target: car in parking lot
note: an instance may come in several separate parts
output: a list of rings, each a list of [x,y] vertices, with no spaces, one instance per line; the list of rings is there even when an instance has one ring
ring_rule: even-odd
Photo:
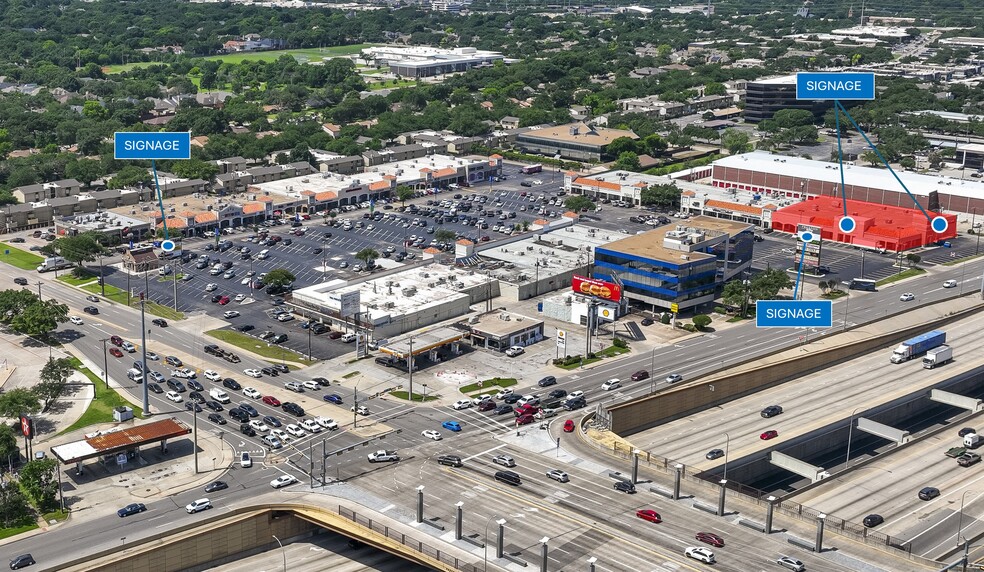
[[[251,387],[247,387],[242,390],[244,396],[254,399],[258,399],[264,396],[256,389]]]
[[[229,389],[239,391],[242,387],[237,381],[232,378],[223,378],[223,386]]]
[[[514,412],[514,408],[510,405],[506,404],[502,404],[494,409],[494,415],[502,415],[509,414]]]
[[[275,407],[281,406],[281,402],[275,397],[271,395],[267,395],[262,397],[262,402],[266,404]]]
[[[289,434],[295,437],[303,437],[306,433],[299,425],[295,424],[289,424],[284,428]]]
[[[702,547],[687,547],[684,552],[685,556],[706,563],[714,563],[715,561],[714,553],[709,549]]]
[[[658,523],[662,522],[661,516],[655,510],[649,509],[641,509],[636,512],[637,517],[652,523]]]
[[[305,419],[299,422],[299,424],[304,430],[313,433],[320,433],[323,429],[321,425],[317,423],[315,419]]]
[[[769,440],[774,438],[778,436],[778,430],[767,430],[760,435],[760,440]]]
[[[440,425],[444,428],[449,430],[453,432],[461,432],[461,426],[459,422],[455,421],[445,421]]]
[[[511,357],[515,357],[521,355],[525,353],[525,349],[520,346],[513,346],[505,350],[505,355]]]
[[[297,417],[303,417],[305,413],[304,409],[297,404],[290,402],[286,402],[281,405],[282,410],[293,415]],[[367,415],[369,413],[363,413]],[[362,409],[362,407],[359,408]]]
[[[192,379],[188,379],[186,383],[187,383],[188,387],[194,390],[199,392],[204,391],[204,387],[197,381]]]
[[[778,405],[772,405],[765,408],[761,411],[761,416],[764,418],[770,418],[778,415],[783,413],[783,408]]]
[[[278,428],[282,426],[282,422],[276,417],[271,415],[267,415],[262,418],[263,422],[273,427]]]
[[[420,434],[426,438],[437,441],[443,438],[440,432],[433,430],[425,430]]]

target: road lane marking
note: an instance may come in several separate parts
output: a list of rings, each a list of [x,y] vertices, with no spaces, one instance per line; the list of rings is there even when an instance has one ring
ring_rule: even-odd
[[[473,460],[473,459],[487,455],[497,450],[507,446],[507,443],[503,443],[499,445],[463,459],[463,462]]]

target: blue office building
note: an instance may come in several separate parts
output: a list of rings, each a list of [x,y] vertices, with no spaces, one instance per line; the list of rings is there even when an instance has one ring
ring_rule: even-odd
[[[720,293],[725,282],[750,268],[754,241],[753,228],[750,224],[704,216],[699,216],[673,224],[664,226],[596,248],[592,277],[611,281],[617,276],[623,287],[623,295],[635,307],[656,312],[669,310],[674,302],[682,313],[701,304],[712,302]]]

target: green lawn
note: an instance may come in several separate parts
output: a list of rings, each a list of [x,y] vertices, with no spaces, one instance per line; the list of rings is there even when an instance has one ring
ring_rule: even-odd
[[[0,528],[0,539],[7,538],[32,530],[39,528],[37,524],[38,523],[34,522],[22,526],[7,528]]]
[[[917,276],[925,273],[926,271],[920,268],[911,268],[904,271],[885,278],[876,282],[876,286],[881,286],[911,277]]]
[[[225,63],[238,64],[248,60],[257,61],[272,62],[284,55],[292,55],[299,63],[319,62],[326,59],[357,54],[362,50],[377,44],[356,44],[354,45],[330,47],[321,49],[314,48],[234,53],[208,57],[203,59],[218,61]],[[104,72],[110,74],[120,73],[134,69],[159,65],[159,62],[138,62],[124,65],[110,65],[103,68]]]
[[[629,353],[630,349],[629,347],[621,348],[617,347],[613,345],[596,353],[606,357],[614,357],[618,355]]]
[[[62,430],[60,435],[95,424],[113,422],[113,408],[125,405],[132,407],[135,418],[142,418],[142,408],[130,403],[114,390],[106,387],[105,381],[88,369],[82,366],[80,361],[75,357],[71,358],[73,365],[91,381],[95,390],[95,397],[81,417],[72,425]]]
[[[287,348],[277,345],[269,345],[263,341],[235,331],[227,330],[212,330],[205,333],[215,338],[273,361],[279,361],[283,360],[300,364],[309,365],[316,362],[309,361],[301,355]]]
[[[576,369],[584,365],[588,365],[603,360],[599,357],[594,357],[596,358],[584,359],[581,361],[577,362],[567,365],[557,365],[556,367],[566,370],[571,370]]]
[[[97,277],[88,273],[84,278],[77,278],[70,273],[58,277],[57,280],[58,280],[73,286],[80,286],[95,281]]]
[[[36,270],[37,266],[44,260],[41,256],[13,247],[6,243],[0,242],[0,260],[18,268],[24,270]]]
[[[386,89],[395,89],[403,87],[412,86],[416,85],[416,80],[397,80],[395,86],[392,80],[386,80],[381,82],[375,82],[368,85],[370,91]]]
[[[438,399],[438,397],[434,395],[427,395],[425,399],[423,394],[415,393],[414,392],[412,401],[417,402],[428,402],[433,401]],[[398,399],[407,400],[408,398],[408,391],[392,391],[388,394]]]
[[[473,392],[486,392],[492,388],[505,388],[517,384],[517,380],[514,378],[502,378],[496,377],[491,379],[485,380],[460,387],[459,391],[467,394]]]
[[[176,311],[170,307],[164,306],[152,301],[146,301],[145,306],[146,312],[166,319],[177,320],[181,320],[185,317],[183,312]],[[105,287],[105,298],[114,302],[121,304],[126,305],[127,301],[127,296],[126,291],[108,284]],[[82,289],[101,296],[101,287],[96,283],[89,283],[81,287]],[[130,306],[139,309],[140,305],[139,300],[139,296],[130,296]]]

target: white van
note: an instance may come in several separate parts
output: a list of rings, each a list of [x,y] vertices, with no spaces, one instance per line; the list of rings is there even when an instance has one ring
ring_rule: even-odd
[[[210,397],[219,402],[225,404],[230,402],[230,399],[227,393],[221,389],[217,388],[212,388],[209,392]]]
[[[263,260],[267,259],[269,256],[269,249],[263,249],[257,256],[258,259]]]
[[[134,368],[130,368],[127,372],[127,377],[132,381],[140,384],[143,380],[143,373],[138,369]]]

